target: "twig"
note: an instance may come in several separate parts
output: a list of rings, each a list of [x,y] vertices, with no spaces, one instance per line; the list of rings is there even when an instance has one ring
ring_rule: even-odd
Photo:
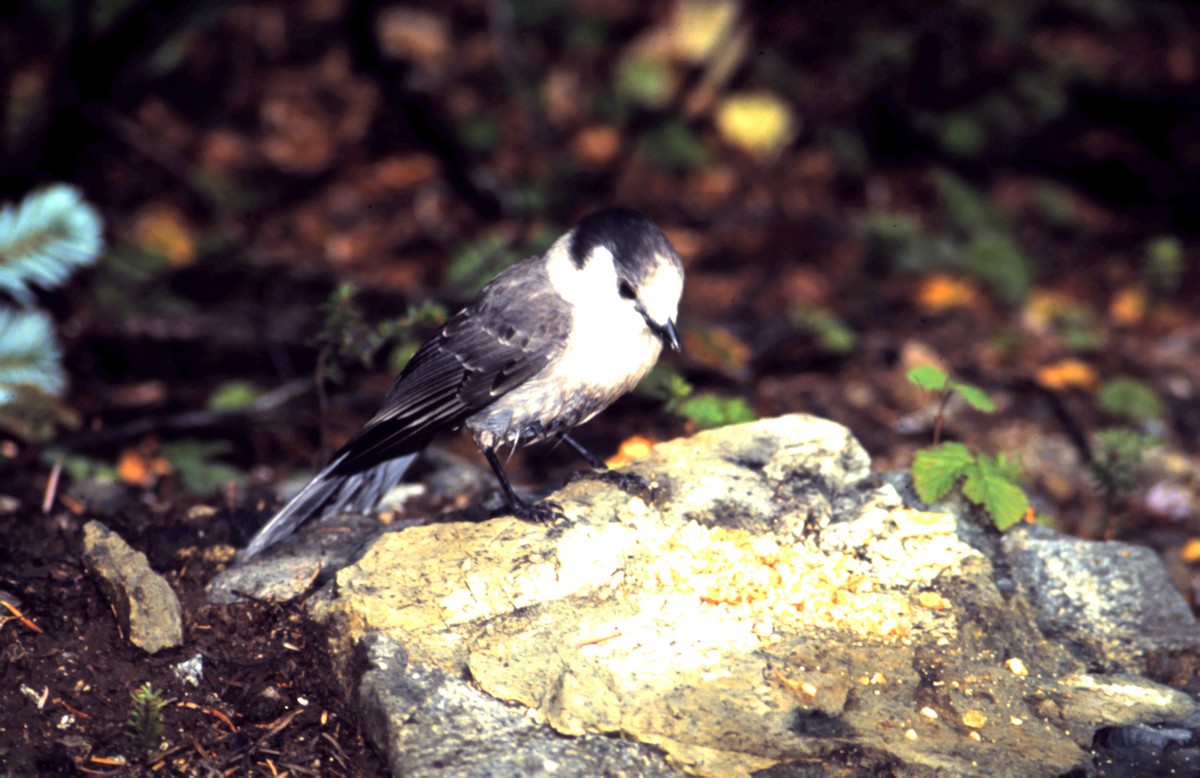
[[[5,600],[0,600],[0,605],[2,605],[14,615],[12,616],[19,620],[29,628],[39,634],[44,634],[44,631],[40,628],[13,605]]]
[[[48,479],[41,508],[43,514],[48,514],[53,506],[59,483],[63,464],[63,456],[59,455],[56,459]]]
[[[311,385],[309,379],[295,379],[261,396],[245,408],[232,411],[211,411],[207,410],[191,411],[171,416],[141,418],[121,426],[84,433],[61,441],[59,445],[68,450],[84,449],[140,436],[163,429],[192,429],[218,426],[243,417],[261,415],[274,410],[308,391]]]

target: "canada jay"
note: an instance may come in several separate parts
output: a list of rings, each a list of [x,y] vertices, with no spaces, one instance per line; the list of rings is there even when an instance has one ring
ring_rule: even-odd
[[[248,558],[279,542],[309,518],[345,512],[367,512],[375,506],[438,432],[466,426],[496,475],[513,514],[526,519],[553,515],[553,507],[522,501],[512,489],[497,457],[497,450],[554,438],[566,442],[593,466],[603,470],[603,463],[566,435],[569,430],[593,417],[635,386],[657,361],[664,343],[679,350],[675,322],[685,274],[678,255],[661,230],[648,218],[629,210],[611,208],[587,216],[541,255],[530,257],[504,270],[415,353],[388,393],[380,410],[287,505],[259,530],[242,554]]]

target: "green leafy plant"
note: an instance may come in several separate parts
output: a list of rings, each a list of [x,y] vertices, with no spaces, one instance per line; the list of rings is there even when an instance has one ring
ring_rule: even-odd
[[[824,350],[834,354],[847,354],[853,351],[857,342],[857,335],[841,318],[828,309],[805,306],[796,306],[789,311],[792,322],[799,327],[808,331],[815,337],[818,345]]]
[[[942,170],[934,173],[932,181],[942,222],[940,230],[925,226],[912,215],[900,213],[877,213],[869,215],[861,223],[866,234],[877,250],[899,269],[906,272],[924,272],[939,268],[962,272],[985,282],[999,298],[1008,303],[1016,303],[1025,297],[1032,283],[1032,264],[1016,238],[1011,218],[993,205],[981,192],[950,172]]]
[[[509,239],[498,233],[492,233],[464,245],[452,254],[445,275],[445,281],[452,287],[463,292],[472,294],[480,289],[498,273],[519,259],[518,252],[511,248]]]
[[[1019,467],[1002,453],[993,456],[973,451],[964,444],[957,442],[939,442],[945,408],[951,397],[958,395],[976,410],[988,413],[995,411],[994,404],[984,391],[973,385],[953,380],[945,372],[930,366],[920,366],[908,371],[908,380],[917,386],[939,393],[939,407],[934,429],[934,446],[916,452],[911,471],[915,488],[920,499],[927,503],[936,503],[961,484],[962,493],[971,502],[982,507],[1002,532],[1017,522],[1028,512],[1028,497],[1018,483]]]
[[[933,441],[936,445],[940,440],[940,435],[944,419],[945,408],[954,395],[960,396],[973,408],[985,413],[994,413],[995,406],[991,399],[982,389],[970,384],[953,380],[943,370],[930,366],[916,366],[907,373],[907,379],[916,386],[937,393],[939,398],[938,412],[933,433]]]
[[[1090,468],[1100,496],[1110,517],[1110,526],[1119,517],[1136,487],[1138,471],[1142,464],[1146,452],[1157,442],[1154,436],[1123,428],[1112,428],[1099,431],[1095,434]]]
[[[76,417],[59,399],[67,383],[61,360],[61,350],[49,315],[35,308],[34,288],[49,290],[61,285],[75,271],[95,262],[103,248],[101,217],[72,186],[57,184],[27,196],[19,205],[0,208],[0,296],[15,300],[16,306],[0,305],[0,425],[19,436],[32,439],[48,438],[56,424],[72,424]]]
[[[222,383],[211,393],[207,401],[206,406],[209,410],[219,412],[229,412],[247,409],[262,396],[262,392],[251,382],[239,380],[230,380]]]
[[[368,324],[356,300],[357,290],[353,284],[343,283],[338,286],[321,306],[324,322],[313,343],[320,351],[318,362],[318,379],[340,381],[343,376],[340,365],[343,360],[357,362],[365,367],[370,366],[381,348],[391,341],[397,343],[391,361],[393,368],[400,369],[419,346],[421,330],[442,324],[447,318],[446,308],[437,302],[426,301],[419,305],[409,305],[403,315],[384,320],[374,325]]]
[[[1175,236],[1159,236],[1149,241],[1145,249],[1143,265],[1143,275],[1150,291],[1161,298],[1174,297],[1178,292],[1186,267],[1186,257],[1182,242]]]
[[[218,459],[233,449],[227,441],[182,440],[163,444],[162,455],[172,466],[187,490],[194,494],[212,494],[230,482],[241,483],[245,477],[240,471]]]
[[[666,410],[692,423],[699,429],[708,429],[756,420],[757,416],[754,411],[744,399],[737,397],[724,397],[708,392],[696,393],[694,387],[674,369],[664,364],[658,364],[637,387],[638,393],[661,400]]]
[[[163,727],[163,711],[169,702],[162,698],[163,691],[154,689],[149,681],[131,693],[133,703],[126,721],[126,728],[136,747],[147,757],[151,756],[159,750]]]
[[[660,167],[673,170],[689,171],[703,168],[711,163],[711,155],[696,133],[682,120],[668,120],[646,133],[642,140],[643,148],[647,160]]]
[[[444,323],[448,313],[442,304],[429,301],[409,306],[404,314],[373,325],[368,324],[356,300],[357,290],[352,284],[344,283],[339,285],[321,307],[324,318],[321,329],[312,343],[319,349],[316,370],[316,383],[320,408],[323,416],[328,407],[324,387],[327,380],[338,382],[344,379],[343,360],[355,361],[366,367],[371,365],[380,349],[390,342],[395,343],[390,360],[390,367],[398,373],[420,345],[422,331]]]
[[[1162,402],[1155,390],[1143,381],[1127,376],[1118,376],[1107,380],[1100,386],[1097,395],[1097,402],[1101,410],[1111,416],[1129,421],[1135,424],[1147,424],[1160,420],[1163,413]]]

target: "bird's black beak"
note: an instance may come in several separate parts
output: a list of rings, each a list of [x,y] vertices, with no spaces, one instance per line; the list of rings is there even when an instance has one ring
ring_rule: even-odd
[[[679,338],[674,322],[669,319],[665,325],[655,328],[656,334],[663,340],[664,344],[677,353],[681,350]]]

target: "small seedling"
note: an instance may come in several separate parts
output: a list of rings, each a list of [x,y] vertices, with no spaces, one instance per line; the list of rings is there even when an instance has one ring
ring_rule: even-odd
[[[1095,444],[1090,468],[1110,520],[1107,534],[1113,534],[1137,485],[1137,475],[1145,454],[1157,442],[1154,436],[1123,428],[1112,428],[1099,431],[1095,434]]]
[[[972,385],[952,380],[946,373],[936,368],[924,366],[909,370],[908,379],[916,385],[939,393],[939,407],[934,429],[934,446],[916,452],[911,471],[915,488],[920,499],[927,503],[936,503],[961,483],[962,493],[969,501],[984,508],[998,528],[1003,531],[1019,521],[1029,510],[1028,497],[1018,483],[1019,466],[1002,454],[992,456],[972,451],[960,442],[939,442],[945,408],[951,396],[958,394],[975,409],[988,413],[995,411],[995,405],[984,391]]]
[[[163,729],[163,710],[169,702],[162,698],[163,690],[155,690],[149,681],[131,693],[133,704],[127,718],[126,727],[136,747],[148,757],[158,751]]]
[[[989,396],[981,389],[973,385],[953,380],[944,372],[932,366],[919,366],[911,369],[907,374],[907,379],[918,387],[938,393],[939,397],[938,411],[934,427],[933,442],[936,446],[940,441],[941,430],[944,423],[944,412],[951,398],[956,394],[961,397],[973,408],[985,413],[993,413],[996,407]]]

